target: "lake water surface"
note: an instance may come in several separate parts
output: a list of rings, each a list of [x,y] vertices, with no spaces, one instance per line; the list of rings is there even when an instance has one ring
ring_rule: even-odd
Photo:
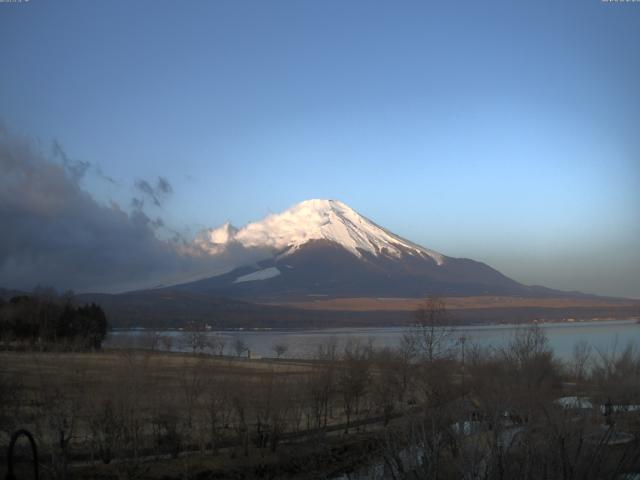
[[[350,339],[357,339],[367,342],[372,340],[374,347],[393,347],[398,345],[408,328],[401,327],[379,327],[375,328],[339,328],[308,330],[260,330],[208,331],[206,336],[220,336],[226,341],[225,354],[232,354],[232,343],[240,337],[255,356],[270,357],[275,356],[272,349],[275,343],[284,343],[288,346],[287,357],[298,358],[310,357],[316,352],[319,345],[332,341],[337,342],[339,348]],[[551,323],[541,324],[557,357],[566,359],[570,356],[575,344],[581,341],[586,341],[595,349],[605,352],[618,351],[630,344],[640,345],[640,326],[635,319],[599,321]],[[484,346],[502,347],[510,341],[519,327],[512,325],[458,326],[454,333],[455,338],[466,337],[467,345],[474,343]],[[144,348],[150,345],[151,331],[141,330],[123,330],[111,332],[105,346],[123,346]],[[184,331],[159,331],[160,335],[171,337],[171,351],[189,351],[190,347],[186,344]]]

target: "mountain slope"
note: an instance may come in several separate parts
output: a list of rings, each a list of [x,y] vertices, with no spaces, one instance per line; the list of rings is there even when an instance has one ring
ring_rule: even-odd
[[[541,292],[535,288],[523,286],[484,264],[467,259],[457,259],[445,257],[446,262],[441,265],[418,255],[404,254],[397,258],[367,254],[357,257],[337,243],[324,240],[312,240],[290,254],[262,261],[258,265],[242,267],[222,275],[173,287],[175,289],[201,293],[212,293],[243,297],[316,296],[386,296],[419,297],[431,294],[446,295],[534,295]]]

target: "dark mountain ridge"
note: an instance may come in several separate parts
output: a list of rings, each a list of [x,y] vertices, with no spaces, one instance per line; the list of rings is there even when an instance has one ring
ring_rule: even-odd
[[[564,292],[543,287],[522,285],[487,265],[470,259],[446,257],[440,266],[430,257],[426,257],[404,249],[400,258],[386,255],[384,251],[377,255],[364,251],[357,257],[336,243],[326,240],[312,240],[286,256],[277,256],[254,265],[240,267],[224,274],[167,288],[165,290],[189,292],[255,300],[302,298],[312,296],[343,297],[405,297],[418,298],[430,295],[449,296],[495,295],[544,297],[586,296],[578,292]],[[243,277],[268,270],[277,269],[277,274],[268,278],[242,281]]]

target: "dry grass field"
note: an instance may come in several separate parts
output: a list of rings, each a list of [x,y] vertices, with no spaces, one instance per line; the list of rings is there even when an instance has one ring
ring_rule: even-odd
[[[617,308],[627,306],[640,306],[640,302],[631,300],[598,298],[536,298],[492,296],[474,296],[472,297],[446,297],[442,299],[450,310],[485,309],[512,308],[572,308],[576,307],[587,308]],[[357,298],[332,298],[328,299],[316,298],[312,300],[270,303],[272,305],[279,305],[311,310],[350,311],[413,311],[420,307],[424,301],[423,299],[409,298],[376,298],[361,297]]]
[[[0,351],[0,361],[4,374],[19,376],[27,387],[36,388],[53,383],[68,387],[79,374],[89,379],[118,383],[123,379],[117,374],[123,369],[129,368],[132,362],[143,362],[150,375],[149,380],[161,381],[164,388],[170,389],[176,387],[185,369],[198,367],[212,374],[254,376],[266,371],[278,372],[282,374],[306,372],[311,367],[301,361],[291,362],[262,359],[251,359],[227,357],[221,358],[208,355],[194,355],[179,353],[137,351],[128,349],[118,350],[107,350],[96,352],[22,352]]]
[[[278,425],[291,430],[293,418],[289,409],[293,400],[297,400],[297,388],[314,368],[310,363],[243,359],[130,350],[108,350],[100,352],[0,352],[0,444],[5,449],[11,432],[24,427],[36,435],[45,466],[45,478],[54,478],[71,467],[60,467],[61,458],[84,478],[92,478],[101,471],[109,478],[136,477],[117,470],[132,461],[118,462],[118,458],[134,456],[142,460],[150,455],[172,457],[185,452],[211,449],[215,440],[220,446],[238,444],[247,424],[262,423],[265,429]],[[146,461],[140,469],[163,473]],[[182,468],[184,462],[173,462],[173,470]],[[109,462],[108,466],[93,470],[103,462]],[[245,448],[250,450],[247,431]]]
[[[201,395],[206,391],[236,383],[248,386],[255,382],[263,381],[265,377],[276,377],[284,381],[312,372],[313,366],[299,361],[291,362],[262,359],[258,360],[228,357],[223,358],[206,355],[128,350],[128,349],[94,352],[0,352],[0,362],[3,380],[20,389],[26,407],[48,395],[66,395],[74,397],[80,396],[92,403],[108,400],[115,400],[126,393],[141,393],[140,400],[145,408],[156,408],[159,400],[180,409],[186,395]]]
[[[315,475],[322,471],[330,473],[345,463],[353,463],[353,456],[370,437],[359,433],[378,430],[386,422],[374,405],[374,399],[351,399],[347,417],[340,386],[350,391],[352,383],[366,381],[362,370],[364,358],[342,373],[330,361],[251,359],[127,349],[95,352],[67,352],[1,351],[0,359],[0,448],[6,448],[11,432],[24,427],[33,433],[39,445],[42,478],[192,478],[205,470],[208,478],[253,478],[254,472],[264,472],[255,478],[277,478],[285,472],[301,479],[316,478],[308,469],[313,461]],[[22,462],[19,471],[30,476],[28,463]],[[351,425],[352,434],[344,438],[345,426]]]
[[[615,405],[637,405],[640,397],[640,352],[631,348],[608,357],[589,357],[582,351],[564,365],[554,358],[542,328],[533,325],[516,336],[506,349],[498,351],[470,350],[462,362],[448,354],[447,338],[426,328],[397,350],[377,350],[360,343],[347,344],[340,353],[327,345],[310,361],[233,358],[127,349],[96,352],[0,352],[0,448],[5,448],[11,433],[20,427],[30,430],[38,441],[42,479],[140,479],[326,479],[335,480],[350,469],[376,465],[382,460],[402,478],[466,478],[480,466],[489,469],[486,478],[523,478],[528,470],[543,472],[529,477],[559,480],[560,476],[539,476],[562,465],[588,474],[596,467],[601,474],[579,478],[620,478],[618,473],[640,471],[640,448],[636,410],[618,412],[607,419],[601,408],[605,401]],[[590,399],[592,406],[583,411],[562,407],[556,399],[576,395]],[[21,462],[18,478],[29,478],[28,462]],[[609,443],[612,439],[625,441],[619,445]],[[30,457],[21,449],[22,459]]]
[[[280,362],[265,360],[238,359],[230,357],[221,358],[203,355],[124,350],[106,350],[102,352],[86,353],[35,352],[0,352],[0,361],[4,377],[18,383],[30,397],[50,391],[66,392],[101,399],[115,397],[132,383],[137,387],[150,393],[155,392],[157,396],[145,395],[142,401],[153,402],[158,400],[157,395],[178,401],[185,395],[186,381],[197,382],[194,388],[203,389],[213,385],[213,380],[236,379],[249,384],[259,380],[267,373],[283,377],[294,376],[309,372],[312,367],[300,362]]]

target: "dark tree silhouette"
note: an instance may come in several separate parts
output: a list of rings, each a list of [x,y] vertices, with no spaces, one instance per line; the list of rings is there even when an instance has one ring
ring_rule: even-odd
[[[30,296],[24,295],[12,297],[8,303],[0,304],[0,336],[10,341],[4,343],[46,349],[52,346],[73,346],[85,349],[99,349],[106,336],[108,328],[108,322],[105,314],[101,307],[93,303],[81,306],[74,306],[70,296],[66,295],[61,298],[51,294],[44,295],[37,293]]]

